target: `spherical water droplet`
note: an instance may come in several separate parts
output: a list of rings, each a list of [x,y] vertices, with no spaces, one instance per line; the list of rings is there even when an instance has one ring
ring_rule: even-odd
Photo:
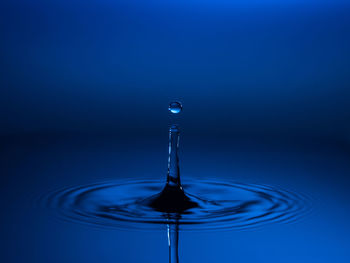
[[[176,114],[180,113],[182,110],[182,104],[179,102],[171,102],[169,105],[168,109],[171,113]]]

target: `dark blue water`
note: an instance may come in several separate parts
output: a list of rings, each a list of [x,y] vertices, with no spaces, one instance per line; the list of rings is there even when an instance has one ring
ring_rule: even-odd
[[[114,183],[101,186],[115,188],[115,182],[135,180],[147,181],[154,179],[164,183],[166,167],[166,143],[160,139],[148,137],[138,141],[107,137],[79,137],[59,136],[49,137],[39,136],[16,137],[12,136],[3,141],[1,167],[7,175],[2,185],[1,198],[3,204],[2,223],[3,230],[2,257],[8,262],[60,262],[73,260],[77,262],[113,262],[117,261],[130,262],[167,262],[168,252],[166,225],[143,231],[131,228],[98,225],[90,214],[78,215],[78,220],[72,211],[66,210],[76,218],[61,217],[38,204],[43,196],[68,186],[91,185],[80,190],[84,192],[102,182],[110,181]],[[298,261],[325,262],[333,261],[346,262],[348,257],[346,252],[349,242],[347,175],[350,169],[348,161],[348,153],[336,145],[311,143],[263,142],[219,140],[209,142],[206,151],[200,151],[196,142],[201,142],[197,140],[184,140],[185,148],[182,152],[182,172],[184,187],[188,186],[188,192],[200,192],[190,180],[201,182],[210,181],[237,181],[246,183],[249,189],[254,185],[258,184],[253,190],[261,190],[261,184],[274,186],[274,189],[285,189],[293,193],[302,193],[308,200],[312,200],[313,208],[296,221],[288,222],[271,222],[246,229],[224,229],[212,231],[179,231],[179,252],[180,262],[225,262],[229,261],[246,262],[292,262]],[[156,180],[155,187],[147,188],[147,192],[156,192],[161,186]],[[134,217],[135,221],[148,221],[147,217]],[[206,193],[215,197],[226,193]],[[115,200],[111,194],[102,197],[111,200]],[[72,205],[63,202],[59,206]],[[99,193],[86,191],[90,194]]]

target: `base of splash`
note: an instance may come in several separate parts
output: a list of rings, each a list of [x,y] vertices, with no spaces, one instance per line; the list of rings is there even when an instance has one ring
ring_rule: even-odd
[[[214,181],[189,181],[184,183],[183,187],[186,191],[186,195],[181,191],[168,188],[163,188],[164,184],[157,181],[130,181],[128,182],[112,182],[78,186],[57,191],[48,195],[42,200],[44,205],[50,208],[61,217],[67,220],[106,227],[152,229],[169,224],[178,224],[181,230],[212,229],[228,228],[235,229],[242,229],[254,227],[269,223],[282,222],[295,220],[307,210],[309,206],[307,200],[298,194],[288,191],[264,185],[235,183]]]

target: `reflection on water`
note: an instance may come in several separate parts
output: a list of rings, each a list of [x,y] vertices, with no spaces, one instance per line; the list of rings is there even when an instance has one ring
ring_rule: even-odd
[[[178,224],[168,224],[167,227],[168,242],[169,250],[169,262],[172,263],[178,263],[179,261],[178,249],[179,237],[179,233]]]
[[[149,199],[162,190],[163,184],[156,181],[129,181],[122,182],[118,181],[73,187],[57,191],[49,194],[42,201],[44,205],[57,212],[66,219],[105,227],[153,229],[162,224],[179,224],[181,230],[196,230],[228,228],[239,230],[258,226],[268,223],[290,221],[294,220],[304,213],[309,207],[308,202],[300,195],[292,192],[263,185],[221,182],[217,181],[196,181],[186,181],[183,186],[191,201],[199,205],[183,211],[181,214],[164,212],[158,210],[149,205]]]

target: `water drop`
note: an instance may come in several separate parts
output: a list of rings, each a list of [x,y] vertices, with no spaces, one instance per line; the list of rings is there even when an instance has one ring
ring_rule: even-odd
[[[305,200],[297,194],[264,185],[244,184],[214,181],[188,181],[182,186],[180,178],[179,149],[180,127],[172,123],[169,128],[168,167],[165,186],[163,181],[135,181],[100,183],[59,190],[46,197],[44,201],[48,207],[60,210],[65,218],[79,222],[112,227],[135,227],[135,224],[142,224],[141,229],[145,228],[145,224],[159,225],[166,224],[167,228],[169,251],[169,263],[179,263],[178,249],[179,229],[209,229],[227,228],[238,229],[243,229],[271,222],[291,221],[302,213],[306,211]],[[171,102],[168,109],[173,114],[179,114],[182,110],[181,102]]]
[[[180,113],[182,110],[182,104],[179,102],[171,102],[169,105],[168,109],[171,113],[176,114]]]
[[[213,181],[188,181],[183,185],[180,178],[179,146],[180,132],[179,125],[171,124],[169,128],[168,155],[168,165],[166,180],[148,181],[139,180],[134,182],[128,181],[124,183],[120,182],[102,183],[65,189],[54,193],[47,199],[50,206],[58,208],[71,218],[80,221],[107,226],[120,226],[123,221],[127,227],[133,223],[166,224],[170,227],[168,233],[173,244],[177,244],[178,234],[177,235],[178,225],[183,229],[206,228],[232,228],[241,229],[269,222],[289,220],[297,216],[307,208],[303,199],[296,194],[266,186]],[[180,102],[170,102],[169,111],[175,114],[181,112],[182,106]],[[175,253],[173,258],[177,258]]]

